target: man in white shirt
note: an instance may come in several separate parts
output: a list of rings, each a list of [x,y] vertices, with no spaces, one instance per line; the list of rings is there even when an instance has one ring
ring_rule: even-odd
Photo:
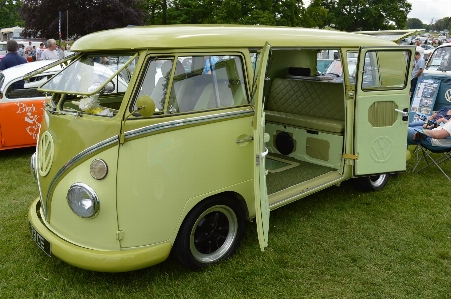
[[[53,39],[49,39],[47,42],[47,49],[42,52],[41,56],[41,60],[55,60],[59,59],[59,56],[57,51],[56,50],[57,44],[56,46],[56,41]]]
[[[42,43],[40,43],[39,47],[36,51],[36,60],[42,60],[41,55],[42,57],[42,53],[44,50],[44,44]]]

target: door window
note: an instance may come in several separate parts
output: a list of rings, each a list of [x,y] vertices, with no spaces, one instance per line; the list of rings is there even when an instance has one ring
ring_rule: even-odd
[[[173,114],[238,106],[248,104],[248,100],[243,72],[243,65],[241,56],[234,56],[203,55],[201,56],[180,56],[176,59],[172,58],[159,58],[150,60],[147,67],[144,79],[142,80],[138,95],[135,99],[143,95],[150,95],[156,104],[156,115],[161,114]]]
[[[408,75],[408,68],[410,64],[410,55],[404,51],[384,51],[380,50],[378,51],[368,51],[365,56],[364,66],[364,70],[361,82],[363,91],[376,90],[404,89],[408,82],[407,73]]]

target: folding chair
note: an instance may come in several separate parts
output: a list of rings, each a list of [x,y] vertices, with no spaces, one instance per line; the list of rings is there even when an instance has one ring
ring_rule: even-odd
[[[417,162],[413,170],[414,173],[417,173],[432,165],[434,165],[444,174],[447,179],[451,181],[451,179],[440,166],[442,163],[451,159],[451,148],[443,148],[439,150],[432,148],[425,144],[421,143],[421,140],[427,137],[429,137],[422,132],[417,130],[418,134],[415,135],[421,138],[414,138],[417,143],[416,149],[417,153]],[[424,158],[426,165],[421,168],[417,170],[419,164]],[[436,154],[440,154],[440,156],[435,159],[431,156],[431,153]],[[422,155],[418,155],[419,152]]]

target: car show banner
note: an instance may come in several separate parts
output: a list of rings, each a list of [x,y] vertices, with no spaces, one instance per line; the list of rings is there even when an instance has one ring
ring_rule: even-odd
[[[426,79],[422,77],[418,79],[418,80],[413,99],[411,106],[410,113],[409,122],[424,121],[433,113],[433,109],[441,81],[433,79]]]

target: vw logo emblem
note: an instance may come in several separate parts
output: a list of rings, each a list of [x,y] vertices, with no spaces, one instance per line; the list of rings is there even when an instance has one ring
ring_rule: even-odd
[[[46,130],[41,136],[39,140],[38,157],[38,166],[39,174],[42,176],[46,176],[49,172],[51,168],[54,154],[54,145],[52,135],[47,131]]]
[[[451,102],[451,89],[448,89],[445,93],[445,97],[446,101]]]
[[[386,162],[392,157],[393,153],[393,147],[394,149],[393,143],[389,137],[387,136],[382,136],[377,138],[373,141],[372,146],[371,156],[373,160],[379,163],[384,163]]]

